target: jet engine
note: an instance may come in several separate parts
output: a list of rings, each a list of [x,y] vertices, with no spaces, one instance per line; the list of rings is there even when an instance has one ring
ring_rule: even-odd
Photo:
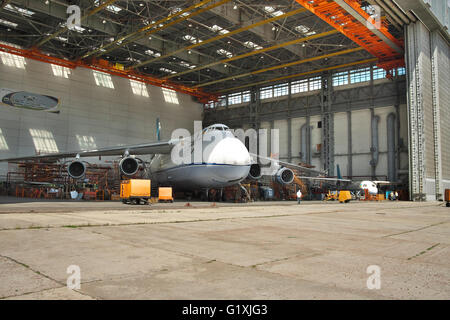
[[[250,168],[250,170],[248,176],[249,179],[256,180],[260,179],[262,177],[262,173],[261,168],[259,164],[252,164]]]
[[[287,168],[280,168],[276,174],[275,175],[275,180],[279,183],[284,185],[292,183],[294,180],[294,173],[291,169]]]
[[[122,173],[128,176],[132,176],[137,173],[137,172],[139,168],[139,164],[138,160],[132,157],[126,157],[122,159],[119,164],[119,167]]]
[[[71,177],[74,179],[78,179],[82,178],[85,174],[86,170],[86,167],[84,163],[80,161],[76,160],[74,160],[68,165],[67,170],[68,173],[70,177]]]

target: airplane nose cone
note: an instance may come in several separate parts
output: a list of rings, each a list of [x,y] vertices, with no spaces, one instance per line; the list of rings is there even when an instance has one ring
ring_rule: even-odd
[[[212,148],[209,154],[206,154],[208,163],[222,164],[235,165],[251,165],[251,158],[247,149],[243,143],[238,139],[233,137],[228,137],[221,140],[212,146],[209,146]],[[209,153],[205,149],[205,153]]]

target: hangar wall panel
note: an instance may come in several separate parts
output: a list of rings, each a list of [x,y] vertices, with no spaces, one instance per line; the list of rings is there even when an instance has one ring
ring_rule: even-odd
[[[302,161],[301,156],[300,158],[300,153],[302,149],[301,138],[301,129],[304,124],[306,124],[306,118],[294,118],[290,121],[292,121],[291,125],[292,143],[292,162],[295,163]]]
[[[311,116],[311,124],[312,128],[311,133],[311,146],[312,144],[311,151],[312,152],[311,165],[312,165],[319,169],[323,169],[321,164],[320,153],[320,147],[322,144],[322,129],[318,127],[320,126],[317,124],[322,121],[320,116]]]
[[[52,136],[59,151],[77,150],[87,147],[103,147],[129,143],[142,143],[156,140],[156,118],[160,118],[162,128],[161,139],[169,139],[172,131],[177,128],[184,128],[193,131],[193,120],[202,120],[202,106],[192,100],[190,96],[174,92],[168,93],[166,99],[161,87],[146,86],[149,97],[134,94],[129,80],[123,78],[112,76],[113,89],[97,86],[92,71],[82,68],[71,70],[68,78],[54,76],[51,64],[26,59],[25,69],[7,66],[0,62],[0,88],[7,88],[19,91],[25,91],[57,97],[61,100],[60,115],[41,111],[36,111],[1,105],[0,130],[0,158],[30,155],[36,154],[36,146],[30,132],[30,128]],[[7,164],[1,163],[0,168],[0,175],[6,174]]]
[[[287,120],[276,120],[278,121],[274,121],[274,129],[278,129],[279,131],[279,158],[286,161],[288,158],[288,125]]]
[[[448,176],[449,170],[449,155],[446,149],[446,142],[450,137],[448,132],[449,124],[448,114],[449,110],[449,69],[448,65],[449,45],[437,31],[431,32],[419,21],[406,27],[407,41],[408,107],[409,138],[410,186],[411,200],[442,200],[444,188],[449,186]]]
[[[450,148],[448,148],[448,143],[450,140],[450,74],[450,47],[438,33],[434,33],[433,38],[436,48],[435,48],[437,72],[438,90],[438,94],[440,130],[440,138],[441,146],[440,150],[442,159],[441,160],[442,169],[443,189],[447,188],[450,189]]]

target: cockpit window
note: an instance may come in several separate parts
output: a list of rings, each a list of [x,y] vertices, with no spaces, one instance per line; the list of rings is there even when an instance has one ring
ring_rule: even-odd
[[[205,133],[211,130],[224,131],[228,131],[230,130],[229,127],[228,127],[224,125],[214,125],[209,127],[208,127],[204,129],[203,128],[203,133]]]

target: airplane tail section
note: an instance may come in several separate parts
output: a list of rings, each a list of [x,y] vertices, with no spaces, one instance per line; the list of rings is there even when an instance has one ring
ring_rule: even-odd
[[[342,179],[342,177],[339,164],[337,164],[337,177],[338,179]]]
[[[161,129],[160,119],[158,118],[156,118],[156,129],[157,141],[160,141],[161,139],[160,133]]]

